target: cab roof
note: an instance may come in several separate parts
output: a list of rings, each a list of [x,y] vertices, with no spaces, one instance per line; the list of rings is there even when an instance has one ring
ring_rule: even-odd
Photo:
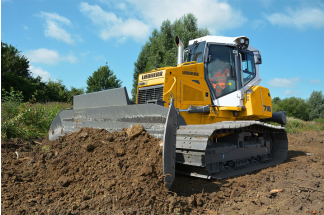
[[[238,38],[244,38],[249,39],[249,38],[245,36],[231,37],[217,36],[213,36],[207,35],[209,36],[206,36],[194,39],[189,41],[189,45],[191,45],[196,41],[200,42],[213,43],[217,43],[221,44],[230,45],[236,46],[237,44],[236,42]],[[249,45],[247,49],[247,50],[252,51],[258,51],[260,54],[260,51],[253,47]]]
[[[208,42],[224,44],[231,45],[236,45],[236,44],[235,40],[239,38],[248,38],[244,36],[234,37],[229,37],[217,36],[213,36],[207,35],[209,36],[206,36],[194,39],[189,41],[189,45],[191,45],[195,42],[193,41],[204,42],[202,41]]]

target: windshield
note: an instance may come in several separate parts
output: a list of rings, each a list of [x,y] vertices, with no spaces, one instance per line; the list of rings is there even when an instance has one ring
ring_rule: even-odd
[[[208,80],[217,99],[218,98],[234,91],[236,91],[235,63],[233,51],[233,48],[222,45],[210,45],[209,47],[207,68],[208,72]]]
[[[189,46],[188,49],[187,62],[194,61],[196,61],[196,63],[200,63],[204,61],[203,60],[205,45],[207,43],[203,42],[198,43],[198,42]]]

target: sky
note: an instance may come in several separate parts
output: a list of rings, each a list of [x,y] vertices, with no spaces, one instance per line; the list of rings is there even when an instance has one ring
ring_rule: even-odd
[[[207,27],[212,35],[233,37],[240,36],[247,36],[250,40],[250,45],[261,51],[262,63],[259,68],[262,81],[260,85],[270,89],[272,98],[276,97],[285,98],[293,96],[307,99],[314,90],[324,92],[324,0],[94,0],[90,1],[68,0],[1,0],[1,41],[14,46],[30,60],[30,70],[34,76],[41,76],[43,81],[54,80],[61,80],[68,89],[72,86],[77,88],[86,87],[86,80],[96,70],[107,63],[109,67],[130,93],[132,87],[134,64],[142,48],[155,28],[159,29],[163,21],[168,19],[172,22],[191,12],[198,18],[198,27]]]

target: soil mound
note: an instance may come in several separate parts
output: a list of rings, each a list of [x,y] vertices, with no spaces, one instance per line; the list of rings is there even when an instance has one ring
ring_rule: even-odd
[[[2,160],[1,173],[1,210],[3,214],[153,214],[197,214],[293,214],[300,213],[317,214],[324,213],[324,174],[323,170],[324,160],[324,151],[323,146],[324,132],[310,132],[289,135],[289,147],[288,157],[285,163],[238,177],[217,181],[204,180],[197,178],[177,175],[170,191],[166,189],[163,182],[162,167],[162,149],[160,145],[162,141],[153,137],[144,131],[140,124],[126,130],[110,133],[102,129],[82,128],[79,132],[75,132],[54,141],[44,140],[25,142],[18,139],[2,141],[1,146],[1,156]]]
[[[146,133],[141,125],[136,125],[129,129],[125,129],[121,132],[110,133],[103,129],[83,128],[78,132],[74,132],[67,136],[61,137],[54,141],[44,140],[36,145],[25,145],[19,150],[18,157],[30,152],[28,156],[15,159],[16,154],[11,154],[12,159],[4,159],[2,187],[3,195],[3,208],[10,207],[12,212],[17,213],[62,213],[78,214],[87,211],[111,213],[147,213],[153,211],[160,213],[172,213],[178,204],[172,192],[168,192],[164,185],[162,173],[162,152],[161,141]],[[177,209],[178,213],[183,209]],[[12,191],[7,193],[8,188]],[[16,188],[11,190],[12,186]]]

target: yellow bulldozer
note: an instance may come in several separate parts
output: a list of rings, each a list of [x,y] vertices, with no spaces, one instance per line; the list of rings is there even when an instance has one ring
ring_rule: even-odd
[[[164,180],[166,185],[169,189],[177,173],[209,179],[214,178],[220,179],[247,173],[281,163],[286,159],[288,148],[287,135],[285,131],[286,115],[284,111],[273,113],[269,89],[259,86],[260,81],[259,66],[262,62],[260,51],[249,45],[249,40],[246,36],[234,37],[204,36],[190,41],[186,50],[178,36],[175,40],[178,47],[178,66],[160,68],[138,75],[137,100],[136,104],[130,102],[126,88],[119,88],[75,96],[73,109],[61,110],[55,118],[49,130],[49,139],[51,140],[78,130],[83,127],[89,127],[105,129],[109,131],[120,131],[124,128],[128,128],[136,124],[142,124],[145,130],[155,137],[163,139],[163,166]],[[266,122],[275,122],[280,124],[276,126]]]

